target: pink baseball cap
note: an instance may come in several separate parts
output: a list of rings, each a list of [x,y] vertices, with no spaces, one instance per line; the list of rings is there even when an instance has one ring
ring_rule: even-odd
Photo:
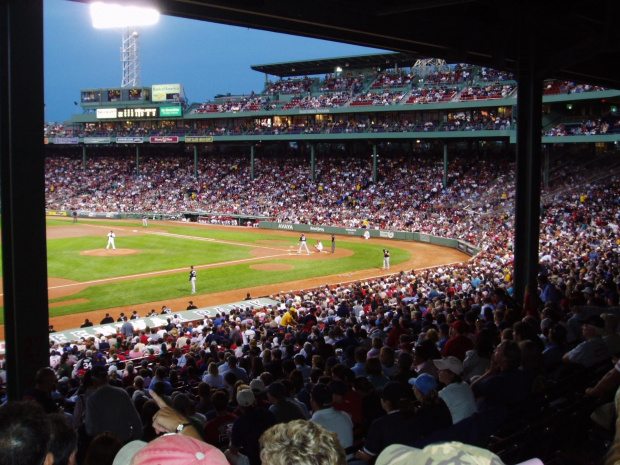
[[[159,465],[163,464],[170,465],[230,465],[222,452],[215,447],[203,441],[178,434],[160,436],[140,449],[133,457],[129,463],[132,465]]]

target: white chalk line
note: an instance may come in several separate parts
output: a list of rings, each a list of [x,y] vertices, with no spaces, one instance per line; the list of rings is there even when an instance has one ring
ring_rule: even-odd
[[[167,274],[171,274],[188,270],[186,266],[182,268],[172,269],[141,273],[132,275],[127,275],[61,285],[47,287],[50,289],[59,289],[72,287],[94,285],[109,282],[120,281]],[[167,236],[195,240],[213,242],[232,245],[245,246],[254,249],[258,248],[282,252],[281,248],[270,247],[253,244],[233,242],[195,236],[188,236],[170,233],[142,231],[142,233],[147,234]],[[203,265],[195,265],[194,269],[202,269],[237,264],[252,261],[257,261],[293,255],[288,250],[287,252],[269,256],[249,258]],[[115,228],[115,230],[134,232],[134,229],[120,228]],[[103,226],[88,224],[86,225],[107,230],[107,226]],[[5,294],[0,293],[0,298]]]
[[[49,289],[58,289],[78,286],[91,285],[114,281],[118,281],[134,279],[165,274],[171,274],[179,272],[187,271],[187,267],[172,269],[128,275],[81,282],[55,286],[50,286]],[[255,257],[246,259],[242,259],[224,262],[219,262],[211,264],[194,266],[195,269],[203,269],[222,266],[232,265],[252,261],[256,261],[280,257],[290,255],[287,253],[261,257]]]
[[[211,242],[232,245],[248,247],[254,249],[264,249],[269,250],[282,251],[282,248],[265,246],[264,245],[247,243],[236,242],[198,236],[191,236],[173,233],[154,231],[147,231],[146,228],[141,229],[119,228],[114,228],[121,231],[140,232],[146,234],[173,237],[183,239]],[[107,231],[107,227],[89,224],[87,226],[98,228],[105,228]]]

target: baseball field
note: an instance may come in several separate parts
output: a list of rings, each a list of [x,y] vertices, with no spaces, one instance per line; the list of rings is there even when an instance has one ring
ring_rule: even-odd
[[[185,310],[190,299],[200,308],[242,300],[249,293],[254,297],[268,296],[287,291],[372,278],[386,274],[381,268],[383,257],[382,248],[389,247],[391,254],[391,273],[465,261],[469,257],[457,250],[423,243],[344,236],[336,236],[336,253],[331,253],[331,236],[326,234],[307,234],[310,253],[297,254],[300,233],[296,232],[178,222],[151,222],[145,229],[140,221],[80,220],[74,224],[71,219],[49,218],[47,223],[48,283],[50,322],[57,330],[78,328],[86,317],[97,324],[107,312],[116,319],[121,312],[130,315],[135,309],[142,316],[152,309],[159,311],[164,304],[176,311]],[[196,294],[192,295],[188,275],[192,264],[197,271]],[[116,250],[106,249],[107,235],[111,229],[116,235]],[[325,248],[321,254],[314,250],[317,240],[321,240]],[[3,324],[0,328],[0,341],[4,336]],[[0,324],[4,323],[4,311],[0,315]]]

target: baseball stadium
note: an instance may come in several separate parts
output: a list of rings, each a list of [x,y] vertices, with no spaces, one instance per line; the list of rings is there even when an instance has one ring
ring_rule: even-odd
[[[64,122],[46,122],[43,133],[46,261],[49,342],[38,342],[49,361],[20,397],[41,404],[47,413],[70,412],[78,464],[89,464],[102,434],[115,436],[114,463],[156,463],[143,459],[154,445],[172,450],[156,433],[177,432],[202,454],[213,454],[213,463],[385,464],[460,457],[492,463],[572,464],[613,463],[619,457],[614,400],[620,383],[619,285],[620,225],[620,92],[603,79],[579,80],[563,70],[529,82],[513,67],[491,66],[481,59],[447,61],[407,51],[249,65],[247,73],[264,73],[265,87],[239,95],[220,94],[202,103],[187,100],[182,82],[75,90],[81,111]],[[26,326],[13,301],[0,316],[0,355],[10,354],[9,339]],[[524,94],[540,96],[542,113],[524,130]],[[523,164],[524,132],[542,144],[532,154],[536,163]],[[2,366],[2,389],[7,392],[11,371]],[[126,450],[135,438],[145,441],[136,449]]]

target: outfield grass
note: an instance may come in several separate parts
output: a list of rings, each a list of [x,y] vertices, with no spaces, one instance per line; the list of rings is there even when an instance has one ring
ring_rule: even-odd
[[[251,245],[248,246],[155,235],[121,236],[116,239],[116,247],[140,250],[139,254],[111,257],[85,256],[79,253],[84,250],[101,249],[107,242],[105,235],[48,240],[48,275],[57,278],[85,281],[175,269],[184,269],[180,272],[118,282],[97,284],[70,296],[51,300],[52,303],[71,300],[88,299],[87,303],[78,303],[50,308],[50,316],[64,315],[189,296],[188,270],[190,265],[198,266],[251,258],[256,258],[248,253],[258,241],[275,240],[282,244],[297,246],[297,238],[271,234],[266,229],[264,233],[248,232],[242,230],[220,230],[172,225],[156,224],[156,228],[169,233]],[[314,278],[326,275],[347,273],[381,266],[384,246],[370,242],[349,242],[338,239],[337,248],[351,250],[354,254],[347,257],[322,261],[310,260],[267,259],[198,270],[197,294],[227,291],[296,280]],[[249,267],[261,263],[280,263],[293,265],[293,270],[281,271],[256,270]],[[136,229],[136,223],[113,221],[108,222],[80,220],[81,223],[90,223],[115,229],[125,228]],[[405,250],[391,247],[391,263],[395,265],[411,258],[411,254]],[[48,226],[62,225],[67,226],[70,222],[49,218]],[[4,322],[3,311],[0,315],[0,323]]]

